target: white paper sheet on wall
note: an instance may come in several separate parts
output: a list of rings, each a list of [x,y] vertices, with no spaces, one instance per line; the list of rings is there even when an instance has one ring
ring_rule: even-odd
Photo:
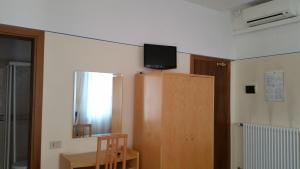
[[[284,100],[284,72],[282,71],[273,71],[269,72],[266,72],[264,76],[265,90],[265,100],[268,102],[283,102]]]

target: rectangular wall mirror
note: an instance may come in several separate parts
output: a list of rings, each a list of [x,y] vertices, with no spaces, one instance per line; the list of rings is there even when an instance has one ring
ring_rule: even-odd
[[[112,133],[116,133],[121,132],[122,128],[122,100],[123,76],[120,74],[100,73],[96,72],[86,72],[79,71],[75,72],[74,91],[73,128],[72,134],[74,138],[78,138],[95,136],[103,134]]]

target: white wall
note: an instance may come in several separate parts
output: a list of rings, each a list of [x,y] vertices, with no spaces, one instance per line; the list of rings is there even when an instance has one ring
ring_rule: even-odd
[[[81,0],[28,0],[24,1],[14,0],[0,0],[0,23],[27,27],[94,38],[138,45],[142,45],[145,43],[155,43],[173,45],[178,46],[179,51],[218,57],[233,58],[233,53],[230,17],[229,13],[219,12],[182,0],[91,0],[87,1]]]
[[[95,151],[96,145],[96,138],[72,139],[72,119],[73,97],[73,83],[74,71],[79,70],[114,73],[121,73],[124,75],[123,102],[123,117],[122,121],[123,131],[129,134],[129,144],[132,145],[133,123],[134,101],[134,76],[137,72],[146,70],[143,67],[143,49],[139,47],[117,44],[57,34],[51,33],[46,33],[45,40],[44,83],[43,108],[42,135],[42,154],[41,169],[58,169],[58,158],[60,153],[71,153]],[[178,68],[173,71],[189,73],[190,68],[190,55],[178,53]],[[62,149],[49,150],[49,141],[62,141]]]
[[[232,138],[231,143],[231,149],[232,169],[236,169],[238,166],[242,166],[242,133],[241,128],[235,123],[242,122],[247,122],[267,124],[277,126],[300,128],[300,90],[299,86],[300,82],[300,75],[299,77],[300,70],[298,65],[300,61],[300,53],[294,53],[296,54],[279,55],[268,57],[253,59],[241,60],[232,62],[231,87],[231,116],[232,130],[231,134]],[[264,72],[273,71],[275,70],[280,70],[284,71],[284,88],[285,102],[266,102],[264,95]],[[247,84],[256,84],[257,90],[256,94],[245,94],[244,87]]]
[[[264,56],[274,55],[287,53],[298,52],[300,51],[300,22],[296,23],[285,25],[278,27],[266,29],[234,36],[234,44],[235,56],[240,59],[245,58],[257,57]]]

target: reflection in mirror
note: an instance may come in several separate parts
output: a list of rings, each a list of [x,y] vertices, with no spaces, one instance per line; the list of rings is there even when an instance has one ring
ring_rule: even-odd
[[[75,72],[74,95],[73,127],[73,138],[88,137],[101,134],[114,133],[121,132],[121,128],[122,96],[122,84],[123,76],[119,74],[114,74],[91,72]]]

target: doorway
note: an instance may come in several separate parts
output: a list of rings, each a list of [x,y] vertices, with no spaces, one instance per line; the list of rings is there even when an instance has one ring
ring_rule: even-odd
[[[192,55],[191,58],[191,68],[190,72],[193,74],[208,75],[215,77],[215,81],[214,120],[214,169],[230,169],[230,60],[208,57],[204,56]]]
[[[41,126],[42,104],[43,68],[43,58],[44,32],[42,31],[17,27],[0,24],[0,127],[0,169],[40,169]]]

